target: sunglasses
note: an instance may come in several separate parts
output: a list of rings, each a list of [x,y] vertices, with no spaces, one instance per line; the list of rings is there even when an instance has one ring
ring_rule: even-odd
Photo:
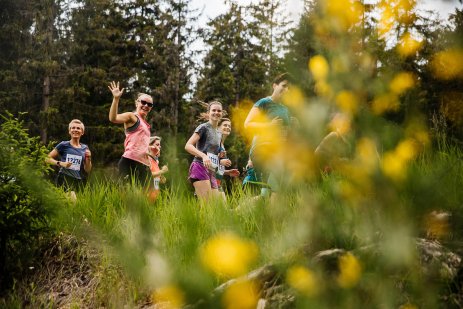
[[[147,105],[147,106],[152,108],[153,107],[153,103],[148,102],[143,100],[140,100],[140,102],[143,106]]]

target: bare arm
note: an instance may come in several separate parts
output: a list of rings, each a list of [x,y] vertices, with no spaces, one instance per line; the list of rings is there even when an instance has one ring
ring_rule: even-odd
[[[91,152],[87,147],[85,154],[84,165],[84,169],[86,173],[90,173],[92,168],[91,156]]]
[[[193,134],[187,142],[185,146],[185,150],[189,153],[197,157],[202,158],[204,166],[208,168],[209,167],[210,167],[212,163],[208,156],[202,152],[197,149],[195,145],[199,141],[200,137],[201,136],[197,133],[193,133]]]
[[[265,129],[267,129],[276,125],[281,125],[282,123],[282,119],[278,117],[276,117],[270,121],[266,120],[265,116],[262,113],[257,107],[252,107],[246,118],[246,119],[244,123],[244,128],[247,130],[253,131],[257,131]]]
[[[165,164],[161,169],[161,170],[154,172],[152,172],[152,176],[155,177],[161,176],[162,175],[168,172],[168,168]]]
[[[190,137],[185,146],[185,150],[189,153],[204,160],[204,158],[208,156],[207,155],[197,149],[195,145],[199,140],[200,137],[198,133],[192,133],[194,134]]]
[[[67,168],[68,168],[73,164],[70,162],[61,162],[58,160],[57,159],[59,156],[59,154],[56,148],[54,148],[48,155],[48,156],[45,160],[45,162],[51,165],[60,166]]]
[[[121,124],[125,124],[125,127],[129,127],[134,124],[137,120],[135,115],[131,112],[126,112],[118,115],[118,106],[120,98],[124,92],[124,88],[120,89],[119,82],[115,83],[114,80],[108,87],[112,94],[113,98],[109,113],[109,120],[114,123]]]

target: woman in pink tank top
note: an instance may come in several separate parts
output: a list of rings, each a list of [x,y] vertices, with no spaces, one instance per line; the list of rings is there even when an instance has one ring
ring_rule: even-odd
[[[151,110],[153,106],[153,100],[151,96],[143,93],[139,93],[135,102],[136,110],[133,112],[118,113],[118,106],[120,98],[124,92],[124,88],[120,89],[119,82],[112,82],[108,87],[112,94],[113,98],[109,113],[109,120],[114,123],[124,125],[126,138],[124,144],[124,152],[118,164],[119,172],[124,179],[133,180],[144,185],[150,183],[150,175],[148,155],[150,136],[150,126],[146,120],[147,115]]]

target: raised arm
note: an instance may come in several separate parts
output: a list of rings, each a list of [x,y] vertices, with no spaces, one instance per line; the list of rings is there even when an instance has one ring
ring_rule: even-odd
[[[118,115],[118,106],[120,98],[124,92],[124,88],[120,89],[119,82],[115,82],[113,81],[108,87],[112,94],[113,98],[109,113],[109,120],[114,123],[121,124],[128,124],[128,126],[136,122],[136,116],[131,112],[126,112]]]

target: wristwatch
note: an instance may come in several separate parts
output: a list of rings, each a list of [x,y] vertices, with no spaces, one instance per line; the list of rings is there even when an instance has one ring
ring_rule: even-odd
[[[57,161],[57,166],[61,166],[61,165],[60,161]]]

